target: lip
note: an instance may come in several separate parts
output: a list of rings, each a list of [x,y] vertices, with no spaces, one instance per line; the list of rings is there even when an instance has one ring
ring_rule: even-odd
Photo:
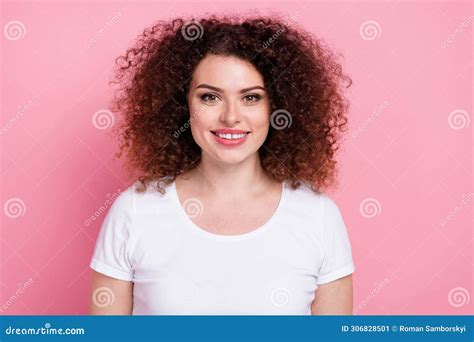
[[[237,129],[219,129],[211,131],[212,132],[224,134],[236,134],[249,133],[250,131],[239,130]]]
[[[248,136],[249,136],[250,132],[234,130],[229,130],[233,132],[231,133],[225,133],[228,134],[238,134],[247,133],[243,138],[230,140],[221,138],[217,136],[217,135],[212,132],[215,132],[224,133],[225,130],[219,130],[217,131],[211,131],[211,133],[216,141],[222,145],[225,146],[229,147],[238,146],[242,144],[246,141]]]

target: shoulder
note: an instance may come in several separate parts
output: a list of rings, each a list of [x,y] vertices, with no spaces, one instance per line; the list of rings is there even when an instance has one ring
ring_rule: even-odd
[[[119,217],[126,217],[130,218],[134,215],[133,195],[133,191],[134,185],[130,185],[122,189],[117,189],[113,194],[107,194],[107,198],[106,202],[110,207],[109,212],[109,216]]]
[[[113,206],[119,207],[123,209],[134,210],[137,201],[143,201],[150,200],[158,196],[162,195],[156,189],[157,181],[153,181],[148,184],[146,190],[142,191],[142,184],[137,180],[122,189],[118,189],[110,198],[113,202]]]
[[[143,215],[156,215],[161,214],[170,210],[174,204],[174,194],[172,190],[174,186],[174,181],[167,185],[163,183],[160,184],[164,191],[162,194],[158,189],[158,180],[151,181],[147,184],[146,189],[143,188],[143,184],[137,180],[125,190],[123,194],[125,198],[124,200],[129,206],[133,212],[133,215],[138,218],[143,217]]]
[[[288,203],[289,213],[292,217],[292,221],[297,222],[321,238],[330,232],[333,233],[345,229],[345,227],[341,212],[336,202],[331,196],[326,193],[315,193],[308,184],[303,183],[296,189],[288,188]]]
[[[296,207],[300,208],[301,211],[305,211],[310,212],[314,215],[321,219],[324,214],[334,214],[334,211],[338,210],[338,206],[331,196],[325,193],[318,193],[312,190],[310,186],[307,183],[301,182],[301,185],[296,189],[292,189],[288,184],[288,201]]]

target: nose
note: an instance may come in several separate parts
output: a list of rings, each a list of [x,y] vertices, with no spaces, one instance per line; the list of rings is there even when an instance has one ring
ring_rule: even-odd
[[[232,125],[236,123],[240,122],[241,118],[240,109],[239,111],[238,104],[229,101],[223,109],[223,110],[220,115],[220,121]]]

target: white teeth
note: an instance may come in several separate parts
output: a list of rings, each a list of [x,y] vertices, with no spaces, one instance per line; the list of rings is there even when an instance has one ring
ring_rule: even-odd
[[[248,133],[238,134],[228,134],[216,133],[217,136],[224,139],[231,140],[236,139],[240,139],[246,136],[247,134]]]

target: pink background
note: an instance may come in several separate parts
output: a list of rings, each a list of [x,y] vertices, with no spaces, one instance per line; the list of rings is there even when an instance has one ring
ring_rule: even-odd
[[[342,212],[352,241],[356,270],[354,277],[354,313],[359,314],[472,314],[473,293],[472,234],[473,221],[472,154],[472,9],[469,2],[441,3],[389,1],[357,2],[319,2],[300,1],[271,3],[266,1],[236,2],[208,1],[182,2],[181,1],[113,3],[107,2],[3,2],[1,18],[2,29],[1,138],[2,185],[0,314],[88,314],[90,276],[89,261],[104,214],[89,226],[84,221],[127,185],[120,163],[112,158],[117,145],[109,134],[113,117],[106,113],[112,91],[107,85],[114,61],[146,26],[159,18],[233,10],[247,12],[253,8],[284,14],[320,36],[345,57],[344,66],[355,82],[348,93],[351,103],[350,128],[340,155],[341,169],[340,186],[331,195]]]

